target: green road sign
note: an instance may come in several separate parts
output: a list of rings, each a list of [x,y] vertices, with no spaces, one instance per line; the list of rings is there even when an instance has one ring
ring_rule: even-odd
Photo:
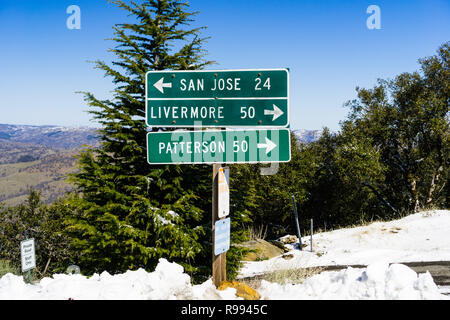
[[[290,130],[284,129],[263,129],[257,130],[253,129],[243,130],[206,130],[184,131],[160,132],[151,132],[147,134],[147,159],[149,164],[190,164],[213,163],[257,163],[286,162],[290,161],[291,154],[290,137]]]
[[[287,69],[261,69],[257,70],[216,70],[176,71],[149,71],[146,75],[146,120],[148,126],[165,127],[283,127],[289,126],[289,73]]]

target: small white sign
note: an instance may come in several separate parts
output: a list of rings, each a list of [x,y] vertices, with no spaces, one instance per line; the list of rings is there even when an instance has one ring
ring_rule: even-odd
[[[219,168],[218,177],[218,217],[220,218],[224,218],[228,216],[229,214],[229,204],[230,200],[229,183],[229,168]]]
[[[22,272],[25,272],[32,269],[36,267],[35,250],[35,246],[34,239],[26,239],[28,240],[21,241],[21,256]]]
[[[214,251],[215,255],[219,255],[229,250],[230,246],[230,218],[226,218],[226,219],[219,220],[215,222],[214,235]]]

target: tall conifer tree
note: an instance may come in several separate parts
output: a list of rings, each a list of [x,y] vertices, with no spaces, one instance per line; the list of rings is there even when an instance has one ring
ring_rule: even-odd
[[[117,0],[111,2],[128,12],[137,21],[115,25],[113,41],[117,44],[111,51],[117,59],[110,65],[101,61],[95,61],[96,67],[103,70],[116,86],[112,100],[100,100],[90,93],[85,93],[85,100],[91,108],[90,112],[101,125],[100,133],[101,147],[82,152],[79,157],[80,171],[71,177],[77,188],[77,195],[72,198],[71,203],[76,209],[66,222],[77,249],[81,251],[81,268],[87,273],[106,270],[113,273],[141,267],[152,270],[160,257],[165,257],[182,264],[189,271],[195,270],[189,262],[204,250],[200,238],[206,234],[201,222],[209,199],[198,198],[209,190],[193,189],[204,179],[210,179],[209,166],[149,166],[146,161],[146,133],[156,128],[147,128],[145,124],[145,73],[151,70],[186,70],[201,69],[213,62],[204,60],[202,45],[206,40],[199,35],[203,28],[189,28],[195,14],[187,11],[188,4],[173,0],[146,0],[127,3]]]

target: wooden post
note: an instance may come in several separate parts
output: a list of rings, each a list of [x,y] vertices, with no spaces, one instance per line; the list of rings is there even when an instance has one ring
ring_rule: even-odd
[[[212,276],[214,285],[217,287],[219,286],[221,282],[226,281],[226,252],[215,256],[214,250],[215,236],[215,223],[219,220],[218,213],[218,177],[219,169],[223,166],[220,164],[213,164],[212,194]]]

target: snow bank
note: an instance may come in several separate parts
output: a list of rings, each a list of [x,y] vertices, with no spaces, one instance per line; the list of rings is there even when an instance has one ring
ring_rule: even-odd
[[[318,266],[341,265],[367,265],[381,261],[392,263],[431,261],[450,261],[450,210],[431,210],[407,216],[401,219],[387,222],[375,222],[365,226],[335,230],[330,232],[317,233],[313,235],[313,252],[310,252],[310,236],[302,237],[302,243],[309,245],[301,251],[292,249],[289,253],[292,259],[286,259],[281,256],[264,261],[252,262],[245,262],[243,267],[240,271],[239,277],[247,277],[262,273],[281,269],[302,268]]]
[[[189,276],[183,272],[183,267],[175,263],[171,263],[161,258],[154,272],[147,272],[142,269],[135,271],[128,271],[122,274],[112,275],[106,272],[88,277],[77,275],[56,274],[51,278],[45,278],[36,284],[26,284],[21,276],[7,274],[0,279],[0,299],[39,300],[65,300],[69,299],[82,300],[124,300],[128,299],[139,300],[216,300],[225,299],[229,300],[238,299],[235,289],[229,288],[223,291],[218,291],[212,283],[211,279],[199,285],[191,285]],[[445,295],[441,295],[430,274],[428,273],[418,275],[406,265],[396,264],[391,265],[380,263],[371,265],[364,269],[356,269],[350,268],[337,272],[324,272],[308,279],[301,285],[283,285],[262,281],[260,288],[256,288],[261,295],[262,299],[272,300],[305,299],[449,299]]]
[[[389,265],[385,263],[375,263],[364,269],[347,268],[338,272],[324,272],[306,279],[302,284],[296,285],[280,285],[275,283],[271,283],[263,280],[259,289],[262,299],[279,300],[316,299],[339,300],[420,300],[424,299],[435,300],[445,300],[450,298],[440,293],[430,274],[426,273],[417,275],[413,270],[406,266],[401,264],[395,264]]]
[[[65,300],[69,299],[82,300],[167,300],[178,299],[182,300],[193,299],[232,299],[235,295],[235,289],[229,289],[222,291],[217,291],[210,280],[200,285],[194,286],[190,284],[190,276],[184,273],[183,267],[175,263],[171,263],[164,259],[160,259],[155,271],[150,273],[142,269],[134,271],[128,271],[122,274],[112,275],[106,272],[88,277],[77,274],[72,275],[60,274],[54,274],[52,278],[46,277],[36,284],[28,284],[23,281],[23,277],[10,274],[4,275],[0,280],[0,300]]]
[[[295,285],[291,284],[283,285],[262,281],[260,288],[255,288],[261,295],[262,299],[276,300],[305,299],[450,299],[450,297],[441,294],[429,273],[419,274],[399,262],[450,260],[450,242],[448,238],[450,231],[450,210],[422,212],[395,221],[373,223],[367,226],[333,231],[314,235],[313,252],[309,252],[309,247],[302,251],[292,250],[289,254],[293,256],[288,261],[279,256],[266,261],[248,262],[241,271],[241,276],[248,276],[257,273],[282,269],[340,264],[345,265],[356,264],[369,265],[364,269],[348,268],[340,271],[324,272],[309,278],[301,284]],[[8,274],[0,278],[0,299],[12,299],[31,300],[46,299],[105,300],[109,299],[160,300],[180,299],[185,300],[202,300],[237,299],[235,289],[231,288],[219,292],[212,283],[211,279],[199,285],[192,285],[189,275],[185,273],[182,266],[161,258],[154,272],[147,272],[142,269],[112,276],[106,272],[88,277],[77,275],[56,274],[32,285],[24,282],[23,277]],[[309,243],[309,237],[305,237],[302,243]]]

